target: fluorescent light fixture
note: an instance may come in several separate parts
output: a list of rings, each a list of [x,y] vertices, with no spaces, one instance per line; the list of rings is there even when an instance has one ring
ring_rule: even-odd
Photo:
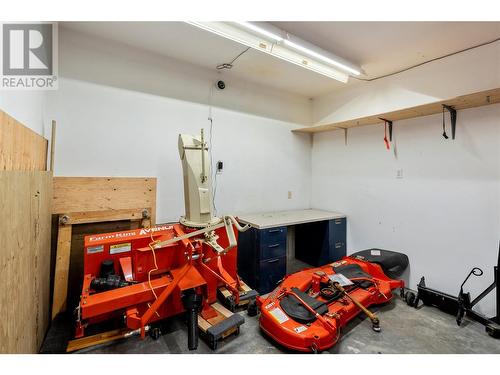
[[[268,31],[251,23],[247,22],[235,22],[238,24],[257,33],[279,42],[283,41],[282,37],[274,33]]]
[[[284,44],[291,47],[312,57],[321,60],[353,74],[356,75],[360,75],[361,72],[357,70],[347,66],[324,55],[307,48],[299,44],[293,42],[289,40],[285,39]]]
[[[328,53],[311,44],[286,33],[270,24],[262,23],[238,22],[187,22],[190,24],[197,27],[271,55],[304,68],[345,83],[348,81],[349,73],[357,75],[361,73],[356,67],[333,55]],[[286,39],[279,35],[287,35]]]

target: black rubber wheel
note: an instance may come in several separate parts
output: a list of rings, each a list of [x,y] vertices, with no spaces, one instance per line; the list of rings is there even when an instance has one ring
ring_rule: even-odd
[[[156,327],[154,328],[152,328],[149,332],[150,337],[154,340],[158,340],[159,339],[161,335],[161,331],[160,328]]]
[[[217,340],[212,338],[211,340],[210,338],[210,343],[209,345],[212,351],[213,349],[213,351],[217,350],[218,342]]]
[[[416,299],[416,295],[413,292],[409,291],[405,293],[405,300],[408,306],[412,307],[416,307],[415,304]]]
[[[253,299],[249,301],[247,308],[247,312],[248,316],[252,317],[257,315],[258,311],[258,309],[257,304],[255,299]]]
[[[227,301],[228,303],[228,309],[232,312],[234,312],[236,308],[236,305],[233,297],[231,296],[229,296]]]

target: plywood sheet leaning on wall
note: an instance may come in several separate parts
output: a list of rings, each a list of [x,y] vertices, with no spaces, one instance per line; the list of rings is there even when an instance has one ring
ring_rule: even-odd
[[[54,177],[54,181],[53,214],[79,213],[84,212],[120,210],[151,208],[151,224],[155,225],[156,203],[156,178],[150,177],[129,178],[127,177]]]
[[[101,223],[115,221],[128,220],[146,227],[155,225],[156,203],[156,178],[145,177],[139,178],[115,177],[54,177],[53,182],[54,188],[52,213],[59,216],[58,226],[56,260],[55,264],[52,309],[53,320],[58,314],[67,310],[68,287],[70,274],[72,251],[72,227],[76,224]]]
[[[50,172],[35,171],[31,172],[21,171],[0,171],[0,312],[0,353],[37,353],[41,345],[49,323],[50,287],[50,236],[52,181],[52,176]]]
[[[34,170],[46,170],[48,141],[39,135],[23,125],[0,109],[0,170],[21,170],[25,171]]]

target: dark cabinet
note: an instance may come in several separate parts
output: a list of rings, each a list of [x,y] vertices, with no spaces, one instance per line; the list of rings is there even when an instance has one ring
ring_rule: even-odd
[[[238,272],[243,281],[261,294],[265,294],[271,292],[286,274],[287,234],[287,226],[262,229],[252,228],[245,232],[240,233],[238,237]],[[346,255],[346,218],[335,219],[299,224],[295,226],[295,258],[313,266],[325,265],[340,259]]]
[[[282,279],[286,273],[286,251],[287,227],[275,227],[277,228],[260,229],[252,228],[245,232],[240,233],[238,237],[238,271],[239,275],[248,285],[262,294],[268,293],[274,289],[278,281]]]

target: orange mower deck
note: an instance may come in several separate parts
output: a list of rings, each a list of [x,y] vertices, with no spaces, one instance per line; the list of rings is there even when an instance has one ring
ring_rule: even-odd
[[[388,278],[387,273],[393,277],[402,273],[408,264],[408,258],[404,254],[378,249],[371,249],[359,252],[334,263],[320,267],[308,269],[286,276],[278,287],[267,296],[259,297],[257,301],[260,309],[260,326],[264,333],[283,346],[296,351],[307,352],[319,352],[334,346],[339,339],[342,327],[359,314],[366,314],[371,318],[374,331],[380,331],[378,318],[366,309],[371,306],[388,303],[393,297],[393,289],[404,289],[404,281]],[[342,286],[340,282],[353,284]]]

